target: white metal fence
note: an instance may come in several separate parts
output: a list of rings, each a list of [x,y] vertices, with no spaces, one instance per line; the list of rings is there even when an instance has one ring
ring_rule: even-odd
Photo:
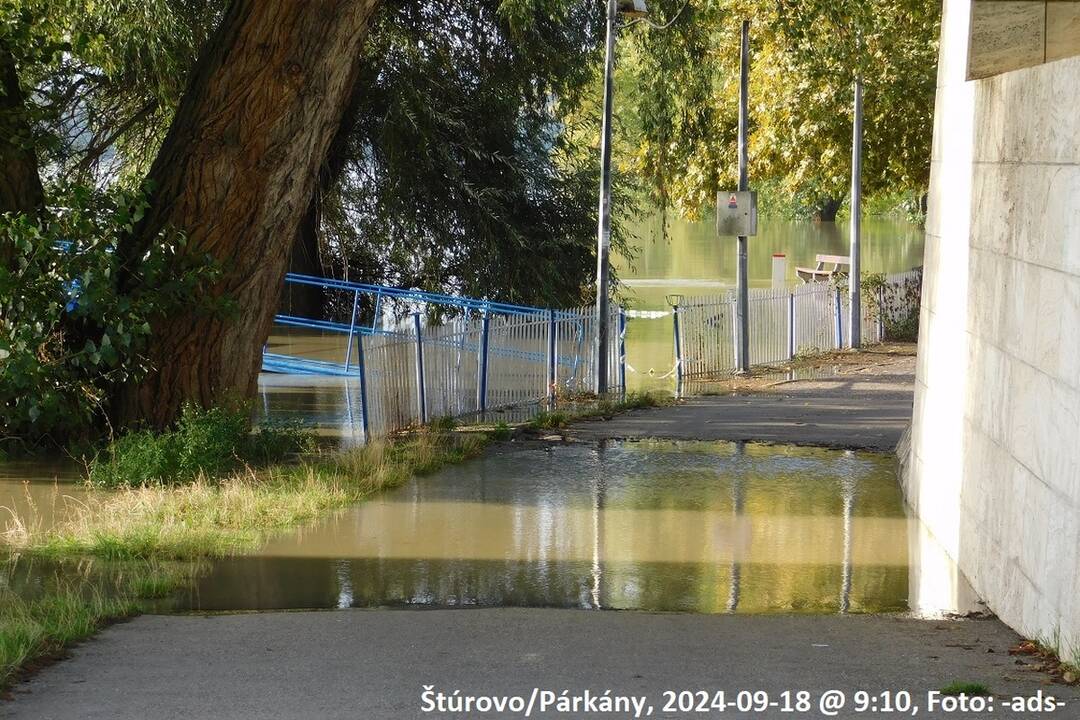
[[[752,289],[749,293],[749,363],[753,365],[774,364],[790,360],[797,355],[842,348],[848,345],[850,336],[849,299],[845,289],[829,283],[809,283],[790,289]],[[685,298],[675,313],[678,340],[675,351],[679,377],[686,378],[733,371],[735,367],[736,317],[735,291],[731,290],[719,295]],[[881,343],[890,324],[904,322],[918,310],[918,286],[921,281],[921,270],[911,271],[887,276],[882,284],[862,301],[861,343]]]
[[[590,391],[595,373],[596,354],[593,337],[596,314],[594,307],[565,311],[546,311],[530,314],[459,317],[437,327],[425,327],[415,314],[412,333],[357,335],[350,365],[358,376],[363,427],[368,434],[381,435],[443,417],[468,415]],[[625,390],[622,340],[623,316],[620,308],[613,307],[609,320],[612,330],[608,356],[610,393]]]

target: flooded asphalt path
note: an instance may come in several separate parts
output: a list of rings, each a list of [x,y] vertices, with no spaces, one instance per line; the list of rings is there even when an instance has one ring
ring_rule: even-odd
[[[872,459],[854,454],[717,445],[678,449],[678,443],[615,443],[595,457],[604,485],[558,482],[558,473],[530,454],[513,481],[499,464],[466,482],[419,483],[267,545],[264,555],[219,565],[190,606],[208,610],[354,606],[337,611],[144,616],[108,629],[14,690],[14,701],[0,705],[0,719],[117,718],[318,718],[523,717],[522,713],[424,713],[424,686],[450,694],[517,697],[538,690],[601,693],[648,698],[656,717],[823,718],[816,710],[784,713],[778,706],[761,713],[664,711],[665,691],[725,691],[729,703],[742,691],[764,691],[777,703],[785,691],[845,691],[847,705],[833,717],[869,717],[854,710],[855,691],[910,692],[921,717],[1080,717],[1080,691],[1041,684],[1045,677],[1007,652],[1018,636],[996,620],[922,620],[898,614],[845,615],[958,598],[948,563],[899,513],[895,485],[884,481]],[[572,434],[617,437],[726,437],[724,427],[738,427],[738,406],[757,407],[753,396],[702,400],[573,429]],[[976,715],[928,711],[925,694],[955,681],[985,683],[998,697],[1052,692],[1070,704],[1056,713]],[[796,436],[764,433],[775,424],[763,410],[755,437],[853,447],[892,446],[902,430],[899,395],[895,421],[864,441],[866,415],[841,413],[815,436],[804,429]],[[845,402],[893,381],[835,382],[833,390],[807,388],[817,396]],[[763,455],[798,470],[803,482],[778,481],[745,463]],[[697,464],[658,476],[672,478],[678,489],[648,479],[657,461],[697,453]],[[549,712],[531,717],[633,717],[633,713]],[[551,456],[595,452],[587,445],[550,448]],[[523,605],[447,610],[449,605]],[[704,466],[730,470],[706,476]],[[457,562],[449,576],[439,562]],[[425,609],[386,609],[385,603]],[[651,557],[665,547],[670,557]]]

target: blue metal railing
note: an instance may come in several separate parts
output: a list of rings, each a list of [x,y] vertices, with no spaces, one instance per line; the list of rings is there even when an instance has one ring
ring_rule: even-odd
[[[485,319],[493,316],[534,317],[539,321],[549,317],[554,321],[576,320],[578,340],[584,339],[584,320],[576,313],[410,289],[398,288],[292,273],[286,273],[285,284],[296,284],[347,292],[353,295],[349,323],[326,319],[301,317],[282,313],[275,316],[275,324],[348,335],[345,357],[342,363],[298,357],[264,350],[264,369],[269,372],[330,375],[358,375],[352,367],[352,359],[356,336],[380,335],[413,338],[415,334],[378,327],[383,303],[386,299],[437,306],[470,313],[475,312]],[[485,336],[483,354],[541,363],[547,360],[547,352],[534,352],[508,347],[489,347]],[[361,296],[375,299],[371,324],[358,322]],[[576,374],[583,345],[579,342],[578,352],[572,356],[557,358],[557,364],[568,367]],[[434,340],[439,345],[453,344],[448,340]]]

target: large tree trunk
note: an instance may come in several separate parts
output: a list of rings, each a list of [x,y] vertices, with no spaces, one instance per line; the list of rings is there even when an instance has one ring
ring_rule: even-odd
[[[350,93],[350,100],[329,147],[326,158],[320,168],[315,190],[299,226],[288,264],[289,272],[311,275],[324,275],[326,270],[321,260],[320,236],[323,217],[323,197],[339,180],[348,160],[348,148],[351,135],[355,129],[357,109],[363,87],[356,85]],[[282,298],[283,311],[289,314],[304,317],[319,317],[325,309],[324,291],[316,286],[292,283],[286,286]]]
[[[819,222],[835,222],[838,212],[842,205],[843,200],[834,198],[822,198],[819,202],[814,214],[814,219]]]
[[[324,273],[320,257],[320,243],[319,236],[321,217],[319,200],[317,196],[312,199],[300,223],[288,262],[288,272],[309,275],[322,276]],[[282,311],[287,314],[301,317],[316,318],[321,317],[324,305],[324,291],[319,287],[305,284],[291,283],[285,286],[281,302]]]
[[[19,84],[15,59],[9,47],[0,39],[0,214],[9,213],[37,215],[43,210],[44,196],[24,97]],[[6,265],[11,262],[12,248],[0,242],[0,264]]]
[[[213,256],[221,265],[225,274],[212,293],[230,297],[237,310],[225,317],[186,312],[159,320],[154,326],[150,356],[154,371],[140,384],[123,389],[114,400],[115,417],[125,427],[145,423],[159,428],[173,421],[185,400],[210,405],[232,396],[249,396],[254,392],[261,361],[261,352],[280,298],[286,262],[329,145],[339,127],[355,82],[361,47],[378,0],[233,0],[218,30],[201,55],[172,125],[149,176],[154,188],[149,214],[120,252],[129,269],[161,229],[172,225],[188,235],[187,254]]]

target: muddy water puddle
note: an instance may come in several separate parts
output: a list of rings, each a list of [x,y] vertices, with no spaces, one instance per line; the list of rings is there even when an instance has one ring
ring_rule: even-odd
[[[7,532],[27,523],[37,528],[48,528],[65,519],[72,509],[86,498],[87,491],[76,463],[63,461],[47,462],[36,461],[12,461],[0,462],[0,532]]]
[[[506,450],[410,483],[322,522],[272,538],[258,553],[216,562],[185,602],[191,609],[214,610],[399,606],[520,606],[706,612],[874,612],[907,610],[909,578],[909,529],[895,475],[895,459],[882,455],[749,444],[651,441]]]

